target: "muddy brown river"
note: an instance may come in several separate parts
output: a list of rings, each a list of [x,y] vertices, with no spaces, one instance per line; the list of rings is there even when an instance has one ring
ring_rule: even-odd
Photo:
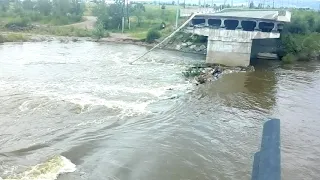
[[[82,42],[74,43],[42,42],[44,43],[0,44],[0,179],[31,180],[217,180],[250,180],[254,153],[259,150],[263,123],[270,117],[281,118],[282,180],[316,180],[320,178],[320,63],[301,63],[284,66],[277,62],[268,62],[257,66],[255,72],[243,72],[228,74],[213,82],[202,86],[195,86],[182,76],[182,71],[192,64],[205,61],[203,56],[170,51],[156,50],[133,65],[128,64],[148,49],[143,46]]]

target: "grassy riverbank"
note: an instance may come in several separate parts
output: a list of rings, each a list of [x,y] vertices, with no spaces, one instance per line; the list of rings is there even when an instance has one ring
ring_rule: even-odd
[[[85,9],[85,4],[77,0],[55,0],[51,1],[47,0],[39,0],[35,1],[29,0],[18,0],[14,1],[4,0],[0,0],[0,28],[1,34],[5,34],[5,32],[15,32],[15,34],[31,33],[36,35],[41,34],[59,36],[76,36],[80,37],[91,36],[92,34],[91,30],[76,28],[74,27],[62,26],[65,25],[76,23],[83,21],[83,13]],[[24,40],[22,35],[17,36],[13,35],[16,38],[10,38],[11,34],[10,34],[9,38],[2,38],[4,39],[8,39],[8,41],[12,41],[15,39],[19,40]],[[4,37],[8,35],[2,35]]]
[[[149,31],[158,31],[160,35],[158,38],[166,36],[172,32],[174,27],[175,22],[176,6],[170,5],[155,5],[135,3],[127,5],[120,1],[115,0],[113,4],[107,4],[103,2],[91,3],[84,4],[77,0],[39,0],[35,1],[27,0],[17,0],[13,2],[8,0],[0,1],[0,32],[17,32],[22,33],[61,36],[91,37],[100,38],[106,37],[110,33],[122,33],[122,17],[125,17],[124,28],[124,33],[136,40],[144,41],[147,37]],[[92,19],[89,26],[83,25],[86,21],[86,16]],[[97,26],[93,24],[102,25],[102,29]],[[151,39],[150,43],[156,39]]]
[[[29,40],[29,37],[23,34],[19,33],[8,33],[10,34],[5,34],[1,35],[0,33],[0,43],[9,42],[24,42]]]

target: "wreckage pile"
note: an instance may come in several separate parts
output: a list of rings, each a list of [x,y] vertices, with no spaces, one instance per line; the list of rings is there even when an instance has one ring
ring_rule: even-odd
[[[209,65],[211,66],[207,65],[206,67],[202,66],[195,66],[191,67],[188,69],[183,73],[185,77],[189,78],[193,78],[194,82],[196,85],[203,84],[205,83],[214,81],[221,77],[222,75],[227,74],[241,72],[247,72],[254,71],[254,67],[253,66],[245,67],[226,67],[218,65],[213,65],[215,66]]]

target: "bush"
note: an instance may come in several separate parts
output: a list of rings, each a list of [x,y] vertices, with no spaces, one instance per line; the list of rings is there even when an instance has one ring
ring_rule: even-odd
[[[92,33],[93,37],[94,38],[98,40],[102,38],[103,36],[104,38],[105,31],[104,27],[102,23],[99,23],[95,28]]]
[[[290,53],[291,54],[288,54],[282,58],[282,62],[286,64],[290,64],[297,60],[296,56],[294,54]]]
[[[28,17],[22,17],[24,18],[18,17],[8,22],[5,26],[5,27],[11,29],[9,28],[15,27],[19,27],[24,28],[28,26],[31,21]]]
[[[3,35],[0,35],[0,43],[4,43],[5,41],[5,39]]]
[[[28,38],[22,34],[10,33],[11,34],[4,35],[0,35],[0,43],[9,42],[24,42],[28,40]]]
[[[283,46],[285,51],[284,54],[288,54],[295,55],[295,60],[302,61],[309,61],[313,59],[317,59],[320,52],[320,34],[318,33],[312,33],[307,35],[293,34],[289,34],[291,33],[284,35],[281,36]],[[285,60],[288,61],[290,60]]]
[[[82,29],[75,29],[75,36],[80,37],[88,37],[92,36],[92,35],[91,31],[86,30]]]
[[[160,32],[158,30],[154,29],[150,29],[147,34],[146,39],[146,41],[150,43],[154,42],[154,40],[160,38],[161,36]]]
[[[25,16],[30,18],[32,22],[33,21],[40,21],[42,18],[43,17],[40,13],[31,11],[32,12],[29,12],[25,13]]]

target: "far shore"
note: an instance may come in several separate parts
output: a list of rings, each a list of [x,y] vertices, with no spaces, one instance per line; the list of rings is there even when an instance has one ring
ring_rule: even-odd
[[[18,38],[13,38],[9,40],[11,41],[5,41],[5,43],[22,42],[46,42],[57,41],[62,43],[77,42],[86,41],[102,43],[108,43],[106,42],[114,43],[129,44],[148,47],[151,48],[155,46],[159,41],[151,43],[146,42],[143,40],[136,39],[126,35],[127,34],[115,33],[111,33],[109,37],[102,38],[98,40],[94,38],[90,37],[65,36],[45,35],[40,35],[31,33],[17,32],[0,32],[0,36],[4,36],[4,37],[13,35],[14,36],[18,36]],[[200,54],[205,54],[203,53],[190,50],[186,51],[177,49],[171,46],[165,46],[167,45],[157,48],[160,49],[170,50],[189,53]]]

